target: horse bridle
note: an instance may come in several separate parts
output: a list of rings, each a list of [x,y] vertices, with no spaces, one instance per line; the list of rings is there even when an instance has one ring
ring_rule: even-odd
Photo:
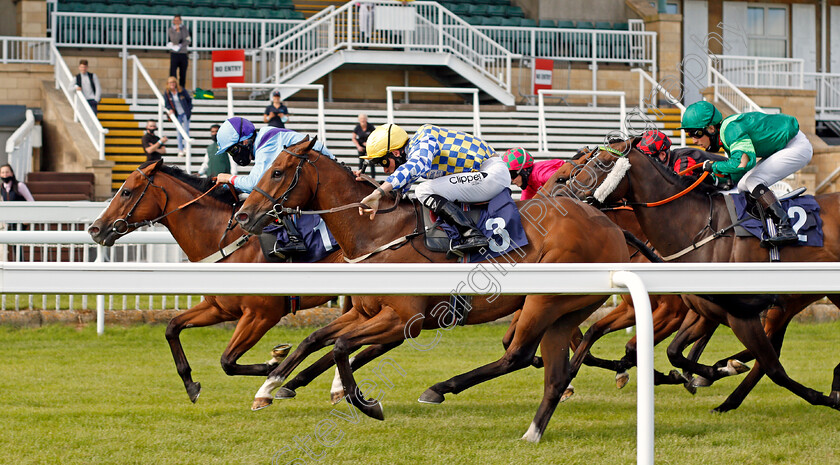
[[[145,173],[139,168],[136,170],[148,181],[140,195],[125,217],[115,220],[111,226],[112,231],[119,235],[125,235],[131,230],[143,226],[150,226],[161,220],[170,214],[166,213],[152,220],[147,220],[128,224],[128,220],[134,212],[146,194],[147,190],[151,186],[158,188],[164,193],[165,199],[164,205],[162,211],[166,212],[166,207],[168,203],[168,194],[165,189],[161,186],[154,184],[154,173],[150,176]],[[124,225],[121,229],[118,225]]]

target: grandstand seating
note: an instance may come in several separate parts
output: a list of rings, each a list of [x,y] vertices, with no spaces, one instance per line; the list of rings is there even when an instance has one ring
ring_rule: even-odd
[[[94,173],[48,172],[29,172],[26,178],[26,185],[36,201],[92,201],[94,197]]]
[[[600,144],[608,132],[618,129],[619,116],[617,107],[554,106],[546,108],[547,132],[551,157],[571,157],[580,146]],[[539,158],[549,154],[538,154],[538,118],[536,106],[518,106],[514,109],[497,106],[488,106],[481,109],[481,136],[499,152],[515,146],[524,147]],[[112,186],[116,190],[122,182],[145,158],[140,149],[140,138],[146,119],[156,118],[156,100],[141,98],[137,105],[131,106],[132,120],[103,121],[103,126],[111,128],[106,141],[107,158],[116,162]],[[358,162],[356,151],[350,137],[360,112],[368,113],[370,124],[378,125],[386,122],[386,112],[383,105],[363,104],[350,108],[345,104],[326,105],[326,144],[340,160],[354,167]],[[473,132],[472,107],[463,105],[463,110],[433,109],[423,105],[412,105],[409,110],[395,110],[395,122],[410,131],[429,121],[449,128]],[[192,151],[192,171],[198,171],[209,139],[210,124],[221,123],[227,116],[226,100],[194,100],[194,110],[190,125],[191,135],[196,141]],[[312,103],[287,102],[291,117],[288,127],[299,132],[317,134],[317,110]],[[236,100],[235,104],[236,114],[251,119],[260,128],[265,101]],[[679,113],[665,110],[666,116],[657,121],[657,126],[673,137],[678,137]],[[172,152],[163,158],[166,163],[184,166],[186,160]],[[164,134],[174,141],[169,146],[174,147],[175,132],[171,124],[164,124]],[[127,111],[129,105],[115,106],[117,111]],[[239,173],[247,173],[250,168],[240,168]],[[108,99],[106,110],[115,103]],[[122,151],[119,144],[131,152]],[[101,118],[107,118],[100,109]]]
[[[103,2],[86,2],[82,0],[60,0],[58,4],[58,11],[89,13],[134,14],[156,15],[178,13],[184,16],[260,18],[267,19],[284,19],[301,20],[305,17],[303,12],[295,10],[293,0],[171,0],[166,6],[152,0],[148,2],[141,0],[107,0]]]

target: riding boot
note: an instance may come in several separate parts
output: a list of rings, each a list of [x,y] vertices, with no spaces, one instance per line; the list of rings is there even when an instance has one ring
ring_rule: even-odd
[[[424,205],[441,218],[448,224],[456,228],[462,239],[460,244],[452,246],[453,250],[459,252],[476,249],[485,248],[489,245],[488,239],[481,233],[475,225],[458,206],[441,196],[434,194],[424,200]]]
[[[758,204],[764,210],[765,214],[773,219],[776,227],[776,234],[763,241],[762,245],[766,244],[770,246],[780,246],[798,242],[798,236],[791,226],[789,220],[787,213],[783,208],[773,192],[763,184],[758,184],[751,194]]]
[[[301,233],[299,231],[291,218],[287,216],[283,216],[281,221],[287,232],[289,240],[284,245],[278,242],[275,246],[275,251],[287,256],[290,255],[306,253],[307,250]]]

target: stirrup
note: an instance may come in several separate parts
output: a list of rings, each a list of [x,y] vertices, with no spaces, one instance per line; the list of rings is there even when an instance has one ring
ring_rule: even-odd
[[[285,255],[290,255],[306,253],[307,251],[306,247],[303,241],[297,240],[289,240],[289,242],[281,246],[275,243],[274,252],[279,253]]]
[[[479,234],[480,235],[474,235],[463,239],[463,235],[461,244],[454,245],[450,245],[450,248],[455,251],[468,251],[476,249],[485,248],[489,247],[489,242],[487,238]]]

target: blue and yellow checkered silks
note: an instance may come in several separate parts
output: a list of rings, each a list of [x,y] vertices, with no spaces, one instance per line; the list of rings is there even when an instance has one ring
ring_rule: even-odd
[[[385,180],[391,183],[395,190],[409,186],[420,177],[431,179],[450,174],[478,171],[485,160],[495,155],[495,151],[489,144],[470,134],[463,132],[451,130],[428,124],[420,127],[410,140],[406,151],[407,161]]]

